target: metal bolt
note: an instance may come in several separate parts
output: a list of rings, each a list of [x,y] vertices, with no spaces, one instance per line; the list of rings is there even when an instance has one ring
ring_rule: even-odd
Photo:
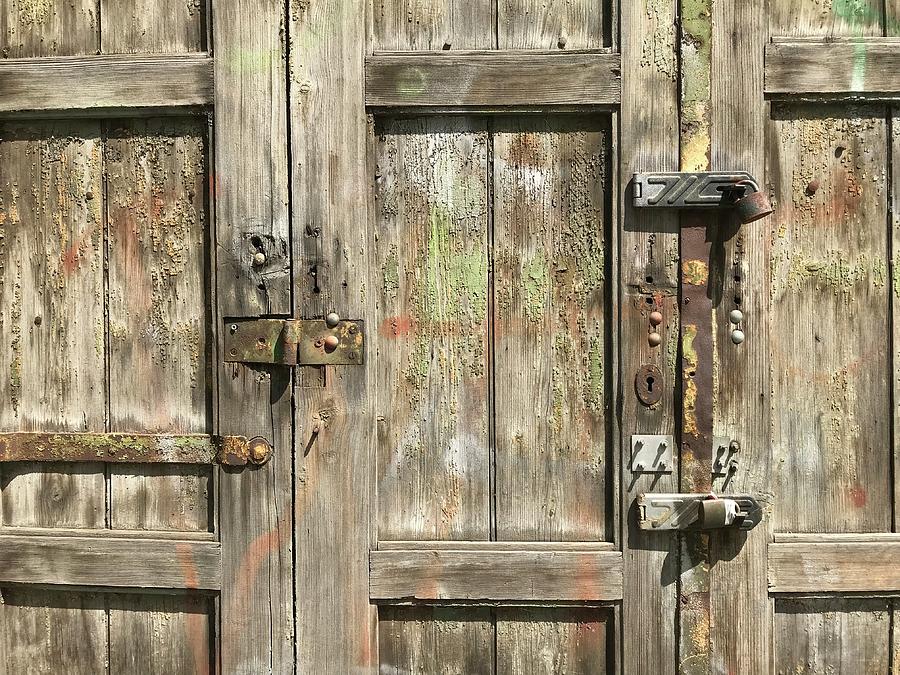
[[[249,443],[249,455],[251,462],[258,465],[266,462],[271,455],[272,447],[265,439],[258,437],[253,439]]]
[[[316,348],[321,348],[324,344],[324,340],[320,338],[321,339],[317,339],[314,344]]]
[[[325,319],[327,327],[333,328],[337,326],[340,322],[340,318],[338,314],[334,312],[330,312]]]
[[[744,318],[744,315],[742,311],[737,309],[731,310],[729,317],[732,324],[738,324],[742,322]]]
[[[34,325],[39,327],[42,323],[42,317],[40,316],[36,316],[33,321]]]
[[[328,335],[324,340],[324,345],[327,350],[332,351],[338,347],[339,343],[339,338],[334,335]]]
[[[732,331],[731,337],[733,344],[739,345],[743,343],[745,339],[745,335],[743,331],[736,329]]]
[[[265,254],[260,251],[254,254],[253,259],[253,266],[261,266],[265,264],[267,259]]]
[[[230,355],[233,357],[237,356],[237,350],[233,348],[233,349],[230,350]]]
[[[657,332],[649,333],[648,340],[650,347],[656,347],[660,345],[662,341],[661,335]]]
[[[659,326],[663,321],[663,317],[662,313],[658,311],[654,311],[649,315],[649,319],[650,323],[654,326]]]

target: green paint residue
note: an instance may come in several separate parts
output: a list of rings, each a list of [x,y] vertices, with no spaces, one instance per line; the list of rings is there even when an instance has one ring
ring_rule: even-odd
[[[602,337],[596,336],[590,339],[587,358],[588,364],[588,379],[586,385],[585,398],[588,409],[595,414],[602,414],[604,406],[604,346]]]
[[[892,285],[894,294],[900,299],[900,256],[896,256],[892,262],[891,273]]]
[[[395,297],[399,287],[400,276],[399,275],[399,266],[398,251],[396,246],[392,245],[382,267],[383,292],[387,296]]]
[[[853,291],[856,286],[869,283],[874,289],[882,289],[887,285],[888,273],[886,261],[880,258],[872,258],[866,254],[862,254],[851,260],[845,251],[832,250],[814,258],[808,257],[801,252],[783,252],[774,256],[772,261],[773,277],[773,294],[780,290],[790,290],[796,292],[808,289],[811,284],[816,290],[828,290],[849,300],[853,299]],[[896,270],[891,281],[897,292]]]
[[[541,321],[544,316],[548,299],[549,279],[547,259],[544,252],[540,251],[532,258],[526,261],[523,267],[522,280],[524,295],[524,307],[526,316],[530,321],[537,322]]]
[[[691,324],[687,324],[683,326],[682,344],[683,356],[685,363],[685,371],[695,371],[699,362],[697,353],[694,346],[694,342],[697,335],[697,327]]]

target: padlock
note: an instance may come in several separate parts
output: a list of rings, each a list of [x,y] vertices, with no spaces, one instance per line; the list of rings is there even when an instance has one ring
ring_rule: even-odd
[[[699,507],[697,524],[700,529],[717,529],[727,527],[734,524],[740,510],[737,502],[731,499],[723,498],[713,498],[704,500],[699,503]]]
[[[748,224],[772,214],[774,210],[767,196],[762,191],[753,191],[741,197],[734,202],[734,207],[738,217],[743,224]]]

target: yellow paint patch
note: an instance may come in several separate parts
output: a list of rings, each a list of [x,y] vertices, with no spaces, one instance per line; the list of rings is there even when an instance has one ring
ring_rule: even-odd
[[[682,279],[684,283],[697,286],[706,285],[709,275],[708,265],[702,260],[687,260],[682,263]]]

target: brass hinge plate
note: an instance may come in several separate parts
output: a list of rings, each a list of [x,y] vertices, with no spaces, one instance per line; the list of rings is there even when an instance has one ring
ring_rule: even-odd
[[[224,361],[231,363],[245,363],[295,365],[364,365],[364,338],[363,321],[338,320],[332,327],[326,320],[267,319],[232,319],[225,322],[224,331]]]

